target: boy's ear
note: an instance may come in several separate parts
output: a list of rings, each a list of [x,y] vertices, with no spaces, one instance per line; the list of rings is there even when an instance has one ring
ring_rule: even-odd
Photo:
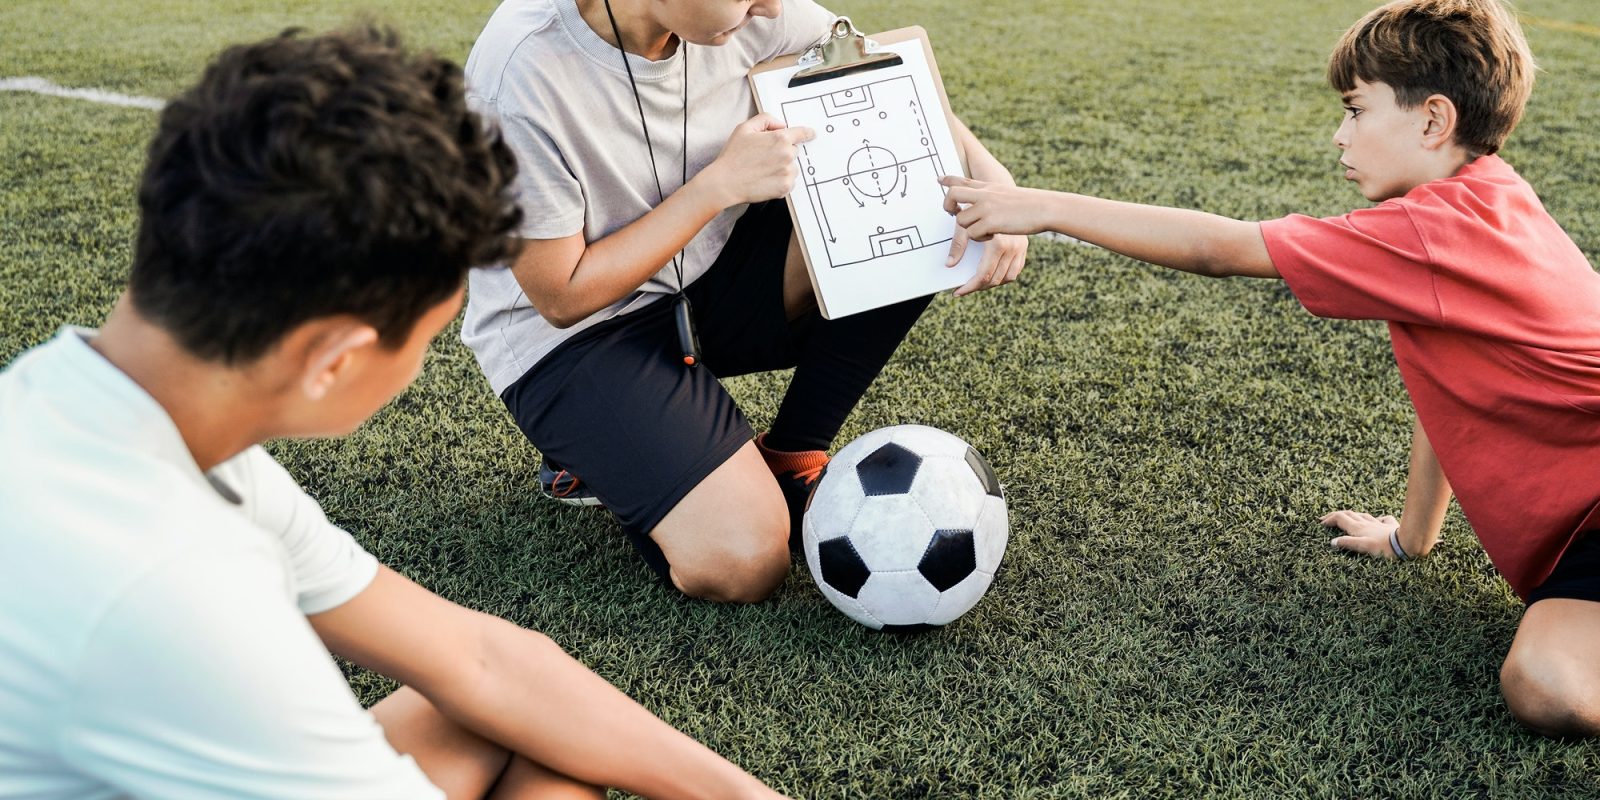
[[[316,338],[307,353],[300,386],[308,399],[317,400],[323,399],[352,363],[357,351],[374,344],[378,341],[378,333],[372,326],[358,322],[351,321],[334,324]]]
[[[1454,143],[1458,114],[1455,104],[1447,97],[1441,94],[1434,94],[1425,99],[1422,104],[1425,120],[1425,126],[1423,130],[1423,145],[1429,149],[1436,149],[1442,146]]]

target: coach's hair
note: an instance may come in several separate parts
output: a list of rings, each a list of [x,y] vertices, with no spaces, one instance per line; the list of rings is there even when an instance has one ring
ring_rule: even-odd
[[[1532,89],[1536,65],[1513,12],[1498,0],[1396,0],[1368,13],[1345,33],[1331,54],[1327,78],[1338,92],[1352,91],[1356,80],[1385,83],[1394,90],[1399,107],[1413,109],[1435,93],[1451,99],[1458,111],[1456,142],[1478,155],[1496,153],[1520,120]]]
[[[522,218],[509,189],[516,161],[498,135],[466,108],[460,68],[432,55],[407,53],[391,29],[367,28],[306,38],[295,29],[261,42],[231,47],[216,57],[198,84],[171,101],[162,111],[138,193],[140,220],[130,283],[133,306],[197,357],[229,364],[249,363],[266,352],[293,327],[310,320],[346,313],[375,327],[385,347],[399,347],[423,314],[459,290],[467,269],[513,256],[515,240],[508,236]]]

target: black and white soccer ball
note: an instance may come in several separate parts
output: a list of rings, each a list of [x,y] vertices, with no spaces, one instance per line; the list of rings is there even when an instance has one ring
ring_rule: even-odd
[[[895,633],[946,625],[972,608],[987,591],[1003,556],[1008,538],[1008,514],[1001,486],[987,461],[962,439],[939,429],[914,424],[876,429],[848,444],[832,458],[809,500],[803,518],[803,544],[810,573],[827,599],[852,619],[871,628]]]

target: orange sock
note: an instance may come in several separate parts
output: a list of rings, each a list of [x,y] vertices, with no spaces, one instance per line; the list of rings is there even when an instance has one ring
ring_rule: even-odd
[[[830,459],[824,450],[814,450],[794,452],[774,450],[767,447],[764,442],[766,434],[762,433],[756,437],[755,442],[765,462],[775,476],[791,475],[808,484],[816,481]]]

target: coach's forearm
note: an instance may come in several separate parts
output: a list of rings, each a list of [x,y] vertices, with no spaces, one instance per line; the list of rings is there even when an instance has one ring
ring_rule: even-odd
[[[1008,169],[1001,163],[960,119],[952,117],[955,124],[953,133],[965,157],[969,173],[973,178],[993,183],[1014,185],[1015,181]]]
[[[430,697],[445,713],[481,735],[556,771],[589,783],[617,788],[653,798],[747,798],[776,796],[760,782],[693,739],[672,728],[571,657],[547,637],[492,617],[483,617],[479,677],[468,686],[439,687],[444,697]]]
[[[729,205],[712,184],[692,180],[659,205],[635,221],[588,245],[566,281],[557,291],[554,305],[559,319],[570,326],[636,291],[666,265],[713,219]]]
[[[1236,220],[1203,212],[1115,201],[1070,193],[1041,192],[1048,228],[1141,261],[1196,274],[1218,277],[1231,275],[1276,276],[1257,223]]]
[[[1400,521],[1399,541],[1410,556],[1426,555],[1436,545],[1453,491],[1419,421],[1414,424],[1414,431],[1410,456],[1406,495]]]

